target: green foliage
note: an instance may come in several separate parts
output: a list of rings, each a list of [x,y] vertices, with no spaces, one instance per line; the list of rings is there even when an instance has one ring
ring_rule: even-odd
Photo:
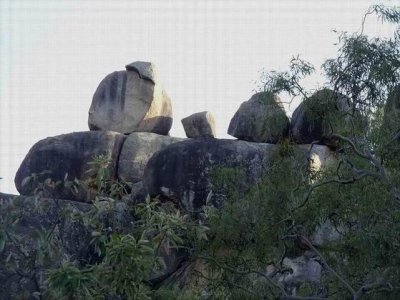
[[[51,292],[50,293],[54,298],[61,299],[94,299],[97,297],[93,297],[94,288],[97,286],[95,278],[92,276],[92,272],[89,270],[81,270],[76,267],[68,263],[63,265],[58,269],[50,271],[48,278],[48,286]]]
[[[138,239],[128,234],[121,236],[117,236],[113,235],[106,245],[106,254],[103,262],[101,266],[102,280],[110,290],[109,293],[112,295],[123,295],[129,299],[149,299],[148,295],[150,291],[149,287],[145,283],[149,276],[155,263],[155,250],[152,246],[149,240],[143,239]]]
[[[116,199],[121,199],[125,195],[129,194],[130,190],[131,184],[118,179],[113,178],[110,173],[110,167],[111,160],[108,156],[104,155],[98,155],[94,156],[92,161],[87,164],[91,167],[86,172],[90,177],[82,183],[88,189],[95,191],[96,196],[101,197],[108,197]]]
[[[136,219],[129,233],[110,233],[105,230],[93,231],[94,238],[93,242],[97,243],[97,249],[101,249],[98,253],[101,259],[95,264],[90,264],[78,269],[71,261],[58,268],[50,271],[47,280],[48,293],[54,297],[65,299],[105,299],[105,297],[122,297],[126,299],[149,299],[155,297],[162,299],[167,295],[175,295],[176,291],[165,287],[160,290],[152,290],[149,280],[155,272],[161,272],[167,268],[163,259],[173,251],[177,251],[187,244],[182,237],[190,232],[199,239],[206,238],[205,231],[208,229],[204,226],[198,226],[190,221],[175,208],[168,204],[164,205],[155,200],[148,199],[145,203],[139,204],[134,211]],[[93,227],[96,223],[91,219],[86,221]]]

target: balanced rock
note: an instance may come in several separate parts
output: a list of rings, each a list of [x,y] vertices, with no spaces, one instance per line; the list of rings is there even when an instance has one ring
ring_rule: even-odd
[[[176,138],[168,136],[159,135],[154,133],[141,133],[137,132],[129,135],[124,142],[119,158],[118,167],[118,177],[127,182],[135,183],[142,180],[145,167],[147,163],[154,153],[163,149],[169,145],[184,140],[181,138]]]
[[[289,121],[279,97],[267,92],[262,92],[254,95],[247,101],[242,103],[239,109],[235,114],[230,123],[228,133],[229,134],[239,139],[253,142],[276,143],[283,138],[288,137]]]
[[[247,141],[201,138],[187,140],[173,144],[154,154],[147,164],[144,174],[143,181],[144,187],[150,196],[155,196],[174,201],[187,211],[195,213],[200,212],[205,204],[211,204],[219,207],[225,200],[228,192],[219,180],[228,177],[234,181],[234,187],[240,193],[245,192],[261,180],[263,176],[267,174],[269,165],[279,153],[279,146],[273,144],[245,142]],[[310,169],[309,160],[310,156],[314,157],[320,153],[324,153],[324,157],[319,157],[319,168],[325,166],[326,158],[325,151],[320,150],[326,146],[315,145],[311,147],[296,147],[298,158],[293,160],[300,165]]]
[[[127,71],[117,71],[110,74],[103,79],[95,92],[89,112],[89,119],[88,121],[90,130],[109,130],[127,134],[134,132],[152,132],[164,135],[167,135],[172,125],[172,109],[170,99],[164,90],[157,81],[156,71],[153,64],[144,62],[136,62],[126,66]]]
[[[353,134],[352,129],[356,128],[360,129],[364,124],[361,117],[357,112],[353,113],[351,108],[350,101],[346,96],[328,89],[321,89],[305,100],[297,107],[292,116],[290,129],[293,140],[299,144],[306,144],[315,142],[335,147],[336,141],[328,137],[333,133],[345,135],[349,137]]]
[[[196,113],[181,120],[187,137],[189,138],[206,137],[215,137],[215,121],[213,115],[207,111]]]
[[[95,156],[104,155],[110,162],[108,167],[111,178],[116,179],[117,161],[125,136],[116,132],[106,131],[87,131],[85,132],[77,132],[46,138],[36,143],[30,150],[26,156],[16,174],[15,181],[16,187],[21,195],[32,195],[37,194],[41,190],[49,197],[82,201],[87,201],[90,197],[87,190],[80,185],[79,192],[74,193],[70,186],[66,185],[64,181],[84,180],[96,174],[88,171],[92,168],[88,163],[92,161]],[[48,189],[52,184],[60,182],[50,190]],[[47,179],[47,186],[43,185]]]

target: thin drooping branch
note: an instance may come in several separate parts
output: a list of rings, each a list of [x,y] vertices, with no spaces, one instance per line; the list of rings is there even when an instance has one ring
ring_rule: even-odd
[[[329,137],[331,138],[335,138],[343,141],[349,144],[353,150],[358,156],[367,160],[370,160],[371,158],[370,156],[358,149],[354,142],[349,138],[341,135],[339,134],[332,133]]]
[[[207,256],[199,256],[196,258],[207,260],[205,261],[210,261],[217,265],[220,268],[226,270],[235,274],[244,275],[256,274],[257,275],[266,279],[269,284],[274,287],[279,289],[283,296],[288,296],[285,290],[281,285],[274,281],[267,275],[262,272],[254,270],[242,271],[236,269],[218,262],[218,260],[213,257]]]
[[[334,183],[339,184],[350,184],[355,182],[365,177],[377,177],[377,174],[372,172],[366,171],[362,171],[364,172],[360,172],[357,176],[354,176],[348,179],[341,179],[335,178],[318,183],[311,186],[306,195],[302,203],[291,210],[292,212],[301,208],[305,206],[309,200],[310,197],[314,190],[320,187],[330,184]]]
[[[338,139],[347,143],[350,145],[356,155],[369,161],[373,164],[380,174],[375,176],[380,178],[389,188],[389,190],[393,197],[394,197],[395,203],[398,207],[400,204],[400,193],[397,187],[392,184],[390,179],[385,168],[381,162],[372,154],[370,150],[368,150],[365,152],[360,150],[351,139],[338,134],[331,134],[330,137]]]
[[[240,271],[229,266],[224,265],[219,262],[213,257],[202,256],[198,256],[198,258],[206,260],[211,261],[216,264],[220,268],[236,274],[245,276],[246,275],[255,274],[266,279],[270,284],[270,285],[279,289],[282,295],[277,299],[286,300],[328,300],[328,298],[317,297],[311,296],[294,296],[287,294],[283,287],[277,283],[270,278],[276,276],[276,272],[271,275],[267,275],[262,272],[253,270],[245,271]],[[251,294],[249,290],[245,289],[241,286],[234,285],[237,287],[244,290],[249,292]],[[204,276],[203,273],[202,276]]]

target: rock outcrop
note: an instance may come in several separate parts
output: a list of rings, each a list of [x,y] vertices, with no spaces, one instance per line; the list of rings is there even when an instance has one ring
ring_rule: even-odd
[[[187,137],[189,138],[206,137],[211,137],[215,138],[216,134],[215,133],[215,121],[213,115],[207,111],[196,113],[181,120]]]
[[[172,109],[170,99],[165,91],[157,81],[156,73],[152,64],[143,62],[136,62],[126,66],[127,70],[114,72],[106,76],[99,85],[93,97],[92,103],[89,112],[89,119],[88,121],[90,130],[109,130],[127,134],[134,132],[151,132],[164,135],[167,135],[172,125]]]
[[[279,97],[267,92],[262,92],[254,95],[247,101],[242,104],[232,119],[229,125],[228,134],[245,141],[267,143],[276,143],[280,140],[288,136],[289,125],[289,121]]]
[[[21,195],[27,195],[40,194],[41,189],[45,192],[45,196],[50,197],[82,201],[86,201],[91,198],[87,196],[89,191],[81,188],[78,193],[74,193],[70,186],[66,185],[64,181],[84,180],[95,174],[89,171],[91,167],[88,163],[92,161],[95,156],[102,155],[110,160],[109,168],[110,178],[118,178],[116,173],[118,158],[125,136],[116,132],[106,131],[87,131],[85,132],[77,132],[46,138],[36,143],[30,150],[23,161],[15,176],[15,184],[18,191]],[[59,184],[52,189],[49,195],[42,183],[48,178],[51,180],[47,185],[52,185],[58,182]]]
[[[131,133],[126,139],[124,143],[119,157],[118,166],[118,177],[127,182],[135,183],[142,180],[145,167],[148,161],[153,155],[155,153],[163,149],[169,145],[184,140],[181,138],[177,138],[150,133]]]
[[[330,132],[344,133],[349,123],[350,106],[346,97],[325,89],[305,100],[294,112],[291,125],[279,97],[271,93],[258,93],[242,104],[230,122],[228,133],[239,140],[215,139],[215,118],[208,112],[198,112],[181,120],[188,139],[168,136],[172,121],[171,101],[159,83],[156,68],[152,63],[137,61],[126,65],[126,71],[117,71],[105,77],[95,92],[89,114],[89,126],[92,131],[71,133],[47,138],[36,143],[29,151],[16,174],[15,183],[19,192],[30,197],[0,194],[0,299],[31,298],[41,294],[46,277],[45,271],[59,267],[65,258],[78,267],[92,265],[101,260],[92,243],[98,231],[93,226],[105,227],[108,234],[132,233],[143,225],[140,215],[141,203],[154,200],[148,197],[159,197],[161,202],[146,202],[158,208],[170,201],[176,204],[171,206],[182,210],[178,212],[202,222],[204,205],[212,205],[219,210],[228,199],[242,206],[242,200],[258,196],[262,188],[269,189],[281,182],[286,187],[288,180],[301,183],[319,180],[316,172],[337,162],[334,152],[328,147],[335,144],[329,138]],[[263,272],[278,284],[294,295],[303,282],[320,290],[323,269],[315,254],[310,253],[310,247],[296,244],[300,251],[293,256],[282,258],[281,265],[291,271],[276,272],[275,265],[268,265]],[[188,260],[188,249],[170,247],[168,238],[162,241],[155,251],[163,267],[152,269],[146,280],[155,286],[174,281],[183,273],[196,270],[191,264],[202,259]],[[129,183],[130,194],[119,193],[117,201],[106,192],[97,198],[93,178],[98,180],[90,162],[100,155],[110,161],[105,169],[107,184],[112,183],[110,190]],[[39,262],[35,235],[50,232],[58,254]],[[386,126],[391,130],[398,127],[397,119],[390,123],[394,116],[400,116],[400,86],[391,95],[385,110]],[[320,245],[341,238],[329,222],[325,222],[310,236],[311,244]],[[25,253],[23,258],[10,265],[14,253],[20,250],[16,244],[1,238],[5,228],[16,234]],[[291,202],[277,191],[278,204],[296,204]],[[276,169],[283,170],[282,178],[273,178]],[[151,239],[157,230],[152,227],[145,237]],[[288,128],[296,145],[291,145]],[[326,145],[308,144],[315,141]]]

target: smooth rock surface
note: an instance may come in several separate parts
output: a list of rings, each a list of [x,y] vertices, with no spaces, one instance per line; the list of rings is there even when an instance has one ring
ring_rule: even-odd
[[[133,71],[116,71],[106,76],[100,83],[93,97],[92,103],[89,112],[89,119],[88,121],[90,130],[110,130],[126,134],[134,132],[152,132],[164,135],[167,135],[172,125],[172,108],[170,99],[165,91],[158,83],[154,83],[155,78],[148,68],[137,66],[139,71],[129,68],[128,64],[127,68]]]
[[[187,137],[189,138],[206,137],[216,137],[215,130],[215,121],[213,115],[207,111],[203,112],[195,113],[181,120],[183,126]]]
[[[15,184],[18,191],[21,195],[33,195],[41,192],[45,193],[44,196],[65,199],[84,201],[90,200],[89,191],[81,188],[78,194],[73,193],[70,189],[62,184],[53,189],[42,189],[41,184],[46,178],[50,178],[54,182],[60,181],[63,182],[65,177],[71,182],[75,179],[84,180],[95,174],[87,171],[92,167],[88,163],[92,161],[95,155],[104,155],[110,159],[109,170],[111,178],[116,178],[117,161],[125,136],[116,132],[106,131],[87,131],[85,132],[77,132],[46,138],[36,143],[30,150],[23,161],[15,176]],[[46,171],[46,174],[40,175],[38,180],[31,180],[24,185],[23,184],[24,179],[33,174],[39,174]]]
[[[289,124],[289,119],[286,115],[284,108],[279,97],[266,92],[262,92],[254,95],[247,101],[242,103],[229,124],[228,134],[233,136],[241,140],[264,143],[276,143],[280,140],[288,136]]]
[[[145,167],[147,163],[154,153],[163,149],[169,145],[178,142],[185,140],[183,139],[160,135],[152,133],[131,133],[126,139],[124,143],[119,157],[118,168],[118,177],[127,182],[135,183],[142,180]]]
[[[261,180],[262,176],[268,174],[268,164],[279,150],[277,144],[253,143],[237,140],[231,140],[199,138],[173,144],[154,154],[146,166],[143,179],[143,184],[150,196],[159,196],[174,201],[187,211],[196,213],[201,211],[203,204],[212,204],[218,207],[226,198],[226,191],[218,187],[217,178],[218,172],[227,170],[238,177],[235,187],[240,191],[245,191]],[[319,164],[315,165],[315,169],[325,167],[326,157],[320,157],[318,153],[325,153],[320,146],[315,145],[310,152],[310,146],[297,147],[298,164],[310,168],[309,158],[318,156]]]

